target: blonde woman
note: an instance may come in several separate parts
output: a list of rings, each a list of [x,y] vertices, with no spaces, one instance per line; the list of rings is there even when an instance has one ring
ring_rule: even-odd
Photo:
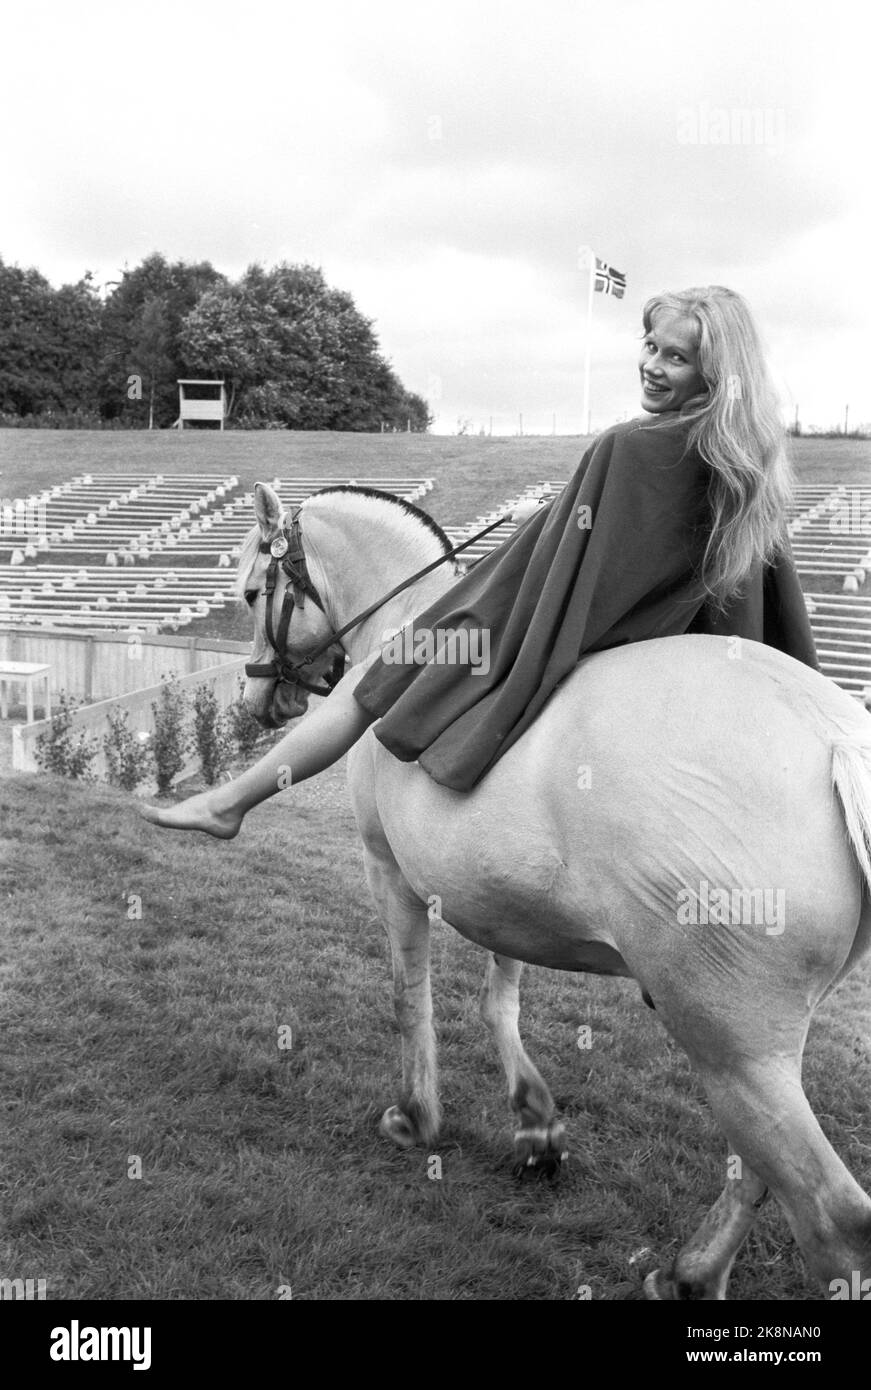
[[[621,644],[690,632],[735,636],[775,646],[811,666],[818,665],[808,618],[785,531],[791,476],[777,404],[752,315],[742,296],[719,286],[655,296],[644,308],[640,373],[644,416],[605,431],[588,450],[569,485],[548,507],[537,507],[506,543],[478,564],[414,623],[415,632],[477,627],[490,635],[490,668],[486,675],[449,663],[384,662],[376,652],[347,675],[327,699],[256,764],[235,780],[167,809],[145,808],[146,817],[169,828],[196,828],[227,838],[236,834],[247,811],[290,783],[301,782],[338,760],[376,719],[375,735],[397,758],[418,763],[441,784],[469,790],[528,727],[556,687],[585,655]]]

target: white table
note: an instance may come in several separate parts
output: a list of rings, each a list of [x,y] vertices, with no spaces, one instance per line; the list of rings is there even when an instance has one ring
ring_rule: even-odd
[[[17,682],[24,684],[28,724],[34,722],[34,683],[40,681],[44,683],[44,718],[51,718],[51,706],[49,684],[50,665],[9,661],[0,661],[0,717],[6,719],[8,706],[8,686]]]

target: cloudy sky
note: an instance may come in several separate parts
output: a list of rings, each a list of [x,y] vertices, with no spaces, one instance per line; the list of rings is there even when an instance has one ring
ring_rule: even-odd
[[[871,159],[868,152],[869,24],[856,0],[643,1],[369,0],[125,3],[30,1],[5,14],[0,95],[0,257],[41,270],[55,285],[91,270],[102,284],[156,249],[171,259],[207,260],[232,277],[252,262],[313,261],[373,319],[384,351],[407,386],[429,399],[439,432],[486,428],[546,433],[581,430],[587,287],[578,252],[585,244],[628,277],[625,299],[595,295],[592,329],[592,417],[594,429],[638,412],[636,362],[641,305],[661,289],[720,282],[745,293],[757,312],[789,415],[820,426],[871,420],[869,225],[871,221]]]

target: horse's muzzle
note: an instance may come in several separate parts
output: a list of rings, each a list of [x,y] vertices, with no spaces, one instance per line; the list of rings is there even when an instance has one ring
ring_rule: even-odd
[[[308,705],[308,696],[297,685],[282,681],[277,681],[274,688],[269,709],[269,717],[272,722],[272,727],[279,727],[306,712]]]

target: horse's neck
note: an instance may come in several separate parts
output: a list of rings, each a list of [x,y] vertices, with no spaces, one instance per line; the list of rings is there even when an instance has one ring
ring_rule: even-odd
[[[303,518],[309,567],[316,586],[325,597],[338,628],[440,555],[439,543],[412,518],[398,510],[395,518],[382,507],[327,511],[313,508],[310,503]],[[452,561],[448,561],[386,603],[343,638],[343,644],[354,665],[383,644],[389,634],[409,623],[456,582]]]

